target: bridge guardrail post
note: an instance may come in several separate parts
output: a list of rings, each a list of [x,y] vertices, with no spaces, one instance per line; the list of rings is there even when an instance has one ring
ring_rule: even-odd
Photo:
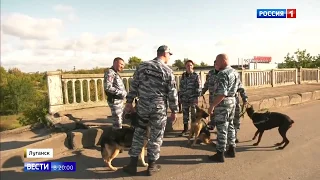
[[[62,107],[63,109],[63,97],[62,86],[61,71],[47,71],[46,74],[48,88],[49,104],[49,113],[52,114],[61,110]]]

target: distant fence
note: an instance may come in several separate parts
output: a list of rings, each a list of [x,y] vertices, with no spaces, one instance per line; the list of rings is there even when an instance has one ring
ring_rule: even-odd
[[[59,71],[52,71],[47,73],[49,101],[50,101],[50,112],[56,112],[60,111],[85,108],[101,106],[106,106],[105,95],[103,88],[103,74],[63,74]],[[253,88],[258,88],[282,86],[288,85],[310,83],[320,83],[320,73],[319,68],[314,69],[304,68],[291,68],[289,69],[256,70],[239,70],[241,80],[246,89]],[[121,75],[127,91],[129,90],[129,84],[132,78],[133,73],[122,73]],[[174,74],[179,90],[179,84],[183,71],[176,71]],[[200,71],[199,73],[201,78],[202,84],[204,84],[208,71]]]

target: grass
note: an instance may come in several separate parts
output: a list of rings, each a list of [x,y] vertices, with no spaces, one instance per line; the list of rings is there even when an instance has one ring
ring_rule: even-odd
[[[19,123],[18,118],[22,116],[23,115],[8,115],[6,116],[0,116],[0,131],[10,130],[13,129],[21,127],[21,125]]]

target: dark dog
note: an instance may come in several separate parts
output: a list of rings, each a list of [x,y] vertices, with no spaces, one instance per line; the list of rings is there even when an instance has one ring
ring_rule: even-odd
[[[205,120],[208,116],[209,118],[209,114],[202,109],[197,106],[196,107],[196,119],[191,121],[191,126],[188,139],[188,144],[192,143],[190,141],[190,140],[193,135],[195,135],[193,143],[191,146],[193,146],[196,144],[198,137],[203,143],[208,144],[210,143],[210,132],[206,123],[205,124]]]
[[[101,154],[107,167],[108,167],[112,170],[115,171],[118,169],[112,165],[112,160],[117,157],[120,152],[122,149],[131,147],[134,130],[138,125],[138,116],[136,112],[129,114],[125,114],[125,118],[129,119],[131,123],[131,127],[125,126],[121,129],[114,130],[110,133],[106,135],[101,138]],[[150,129],[148,126],[147,131],[147,137],[145,138],[143,147],[139,157],[139,164],[143,166],[144,167],[148,166],[144,159],[145,154],[145,150],[148,140],[149,135],[150,137]]]
[[[256,132],[252,140],[256,140],[255,139],[259,133],[258,142],[257,142],[252,145],[256,146],[260,143],[261,139],[262,136],[265,130],[269,130],[274,128],[279,127],[278,130],[283,139],[281,143],[276,143],[275,146],[280,146],[283,144],[285,145],[281,147],[278,147],[278,149],[283,149],[289,144],[289,140],[286,136],[286,134],[289,128],[291,128],[294,121],[288,116],[284,114],[276,112],[267,112],[261,113],[255,112],[252,105],[247,105],[246,107],[246,111],[249,117],[252,119],[253,123],[258,130]]]

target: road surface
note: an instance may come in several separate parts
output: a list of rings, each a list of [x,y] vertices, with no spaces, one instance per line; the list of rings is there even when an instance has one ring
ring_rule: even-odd
[[[246,116],[243,121],[240,134],[240,142],[237,148],[237,157],[234,159],[226,159],[226,162],[222,164],[212,163],[207,161],[207,156],[214,154],[214,149],[211,145],[205,146],[198,146],[193,149],[186,147],[186,138],[166,137],[161,152],[162,155],[159,161],[162,165],[162,171],[151,178],[143,176],[145,168],[139,168],[139,176],[131,177],[122,172],[121,168],[116,172],[107,171],[100,156],[100,152],[96,149],[86,149],[82,151],[72,151],[61,154],[50,161],[75,161],[77,164],[77,172],[57,173],[28,173],[22,172],[22,160],[18,163],[10,163],[10,161],[5,163],[1,173],[1,180],[22,179],[38,180],[49,179],[128,179],[142,180],[144,179],[165,180],[184,180],[188,179],[209,180],[215,179],[232,180],[280,180],[284,179],[297,180],[320,180],[320,133],[319,129],[320,125],[320,101],[315,101],[307,103],[279,109],[271,109],[274,111],[284,112],[290,116],[295,120],[293,127],[288,131],[287,136],[291,143],[283,150],[276,150],[272,145],[282,140],[277,129],[270,130],[265,132],[261,142],[258,147],[252,146],[255,141],[250,141],[256,130],[251,121]],[[118,158],[114,160],[113,165],[121,167],[129,162],[129,158],[126,150]],[[214,132],[211,137],[216,138]]]

